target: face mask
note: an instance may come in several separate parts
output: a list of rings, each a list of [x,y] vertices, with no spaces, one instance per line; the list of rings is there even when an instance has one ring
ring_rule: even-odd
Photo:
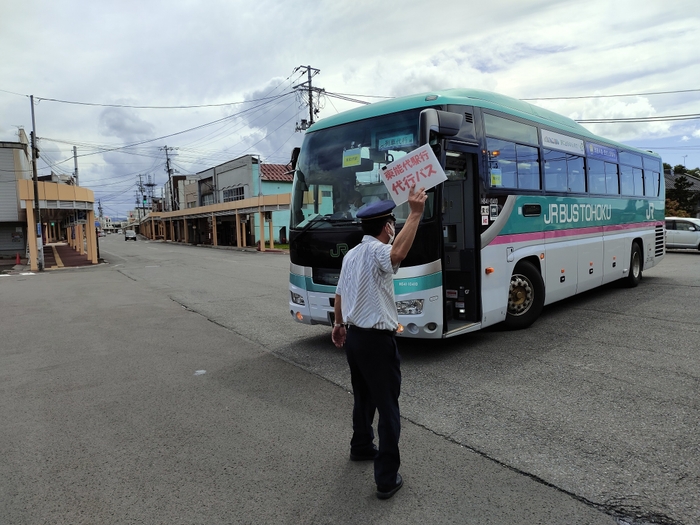
[[[388,244],[392,244],[395,237],[395,227],[392,223],[391,226],[391,232],[389,235],[389,239]]]

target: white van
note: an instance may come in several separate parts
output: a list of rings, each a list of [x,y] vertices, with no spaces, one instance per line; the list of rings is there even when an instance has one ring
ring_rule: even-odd
[[[694,218],[666,217],[666,249],[672,249],[687,248],[700,250],[700,219]]]

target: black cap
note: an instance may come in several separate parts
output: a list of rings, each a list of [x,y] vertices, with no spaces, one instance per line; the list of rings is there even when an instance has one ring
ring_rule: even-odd
[[[364,220],[372,220],[390,216],[396,205],[392,200],[382,200],[371,203],[365,206],[357,212],[357,218]]]

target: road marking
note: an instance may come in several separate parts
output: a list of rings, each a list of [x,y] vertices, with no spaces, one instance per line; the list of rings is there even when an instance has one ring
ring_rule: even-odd
[[[194,374],[195,376],[204,375],[206,372],[206,370],[196,370]]]

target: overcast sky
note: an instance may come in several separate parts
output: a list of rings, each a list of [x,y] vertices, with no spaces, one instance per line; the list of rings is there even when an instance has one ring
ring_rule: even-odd
[[[40,174],[73,172],[73,146],[77,146],[80,184],[94,190],[107,215],[122,216],[134,205],[138,174],[151,175],[157,185],[156,196],[166,179],[164,146],[173,147],[174,168],[181,174],[192,174],[247,153],[262,155],[263,162],[287,163],[292,148],[302,142],[295,124],[308,116],[308,108],[290,90],[305,80],[295,68],[308,65],[319,70],[312,85],[369,102],[388,97],[453,87],[481,88],[524,99],[639,94],[685,91],[680,93],[532,101],[575,119],[700,115],[700,3],[696,0],[590,0],[583,2],[527,0],[476,0],[379,2],[375,0],[170,0],[166,1],[0,0],[0,140],[17,141],[17,127],[32,128],[29,94],[34,95],[37,134],[45,163],[40,164]],[[657,151],[670,165],[700,166],[700,118],[683,120],[634,123],[584,124],[593,132],[631,145]],[[319,119],[358,106],[338,98],[322,97]]]

